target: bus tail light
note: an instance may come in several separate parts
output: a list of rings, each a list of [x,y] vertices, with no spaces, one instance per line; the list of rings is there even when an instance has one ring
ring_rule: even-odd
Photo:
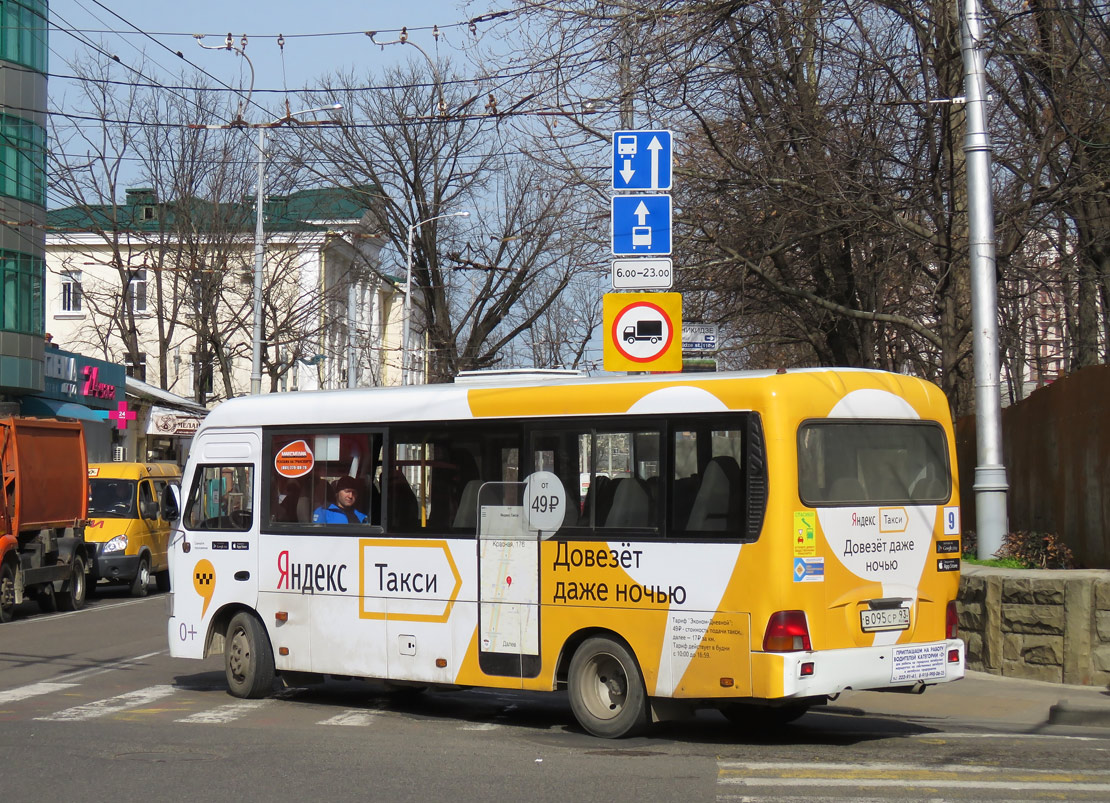
[[[768,622],[763,642],[763,651],[768,652],[783,652],[808,651],[812,649],[805,612],[798,610],[791,611],[780,611],[772,614]]]
[[[958,624],[957,603],[953,600],[948,603],[946,609],[946,625],[945,629],[946,635],[946,639],[953,640],[958,638]]]

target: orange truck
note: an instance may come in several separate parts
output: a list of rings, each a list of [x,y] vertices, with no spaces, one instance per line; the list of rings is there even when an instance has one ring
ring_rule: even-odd
[[[84,435],[80,423],[58,420],[8,417],[0,419],[0,466],[3,470],[0,485],[0,622],[11,621],[17,605],[32,597],[44,611],[81,609],[85,604],[89,558],[84,536],[88,492],[87,465]]]

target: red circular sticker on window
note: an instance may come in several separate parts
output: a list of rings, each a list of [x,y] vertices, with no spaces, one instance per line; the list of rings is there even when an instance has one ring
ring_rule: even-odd
[[[312,471],[314,464],[314,456],[307,442],[302,439],[288,444],[280,449],[275,456],[274,466],[278,475],[288,478],[296,478],[304,476]]]

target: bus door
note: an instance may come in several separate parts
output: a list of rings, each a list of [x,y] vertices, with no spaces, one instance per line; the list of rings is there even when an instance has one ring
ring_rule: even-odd
[[[190,484],[182,521],[184,531],[175,560],[181,563],[173,580],[175,595],[175,616],[182,619],[179,636],[183,642],[202,642],[212,616],[224,605],[234,603],[256,608],[259,587],[258,520],[258,478],[256,469],[260,456],[260,439],[257,432],[245,431],[207,432],[193,447],[193,476],[187,479]]]
[[[561,481],[550,472],[534,472],[524,483],[504,482],[484,483],[479,490],[477,523],[479,630],[479,666],[486,675],[525,678],[537,677],[540,670],[539,565],[539,542],[542,536],[551,534],[562,521],[565,502]]]

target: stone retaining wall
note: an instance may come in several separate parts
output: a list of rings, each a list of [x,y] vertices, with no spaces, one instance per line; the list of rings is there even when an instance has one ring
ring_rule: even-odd
[[[1001,675],[1079,685],[1110,685],[1110,571],[1086,570],[1015,570],[963,565],[958,603],[960,636],[967,644],[967,668]]]

